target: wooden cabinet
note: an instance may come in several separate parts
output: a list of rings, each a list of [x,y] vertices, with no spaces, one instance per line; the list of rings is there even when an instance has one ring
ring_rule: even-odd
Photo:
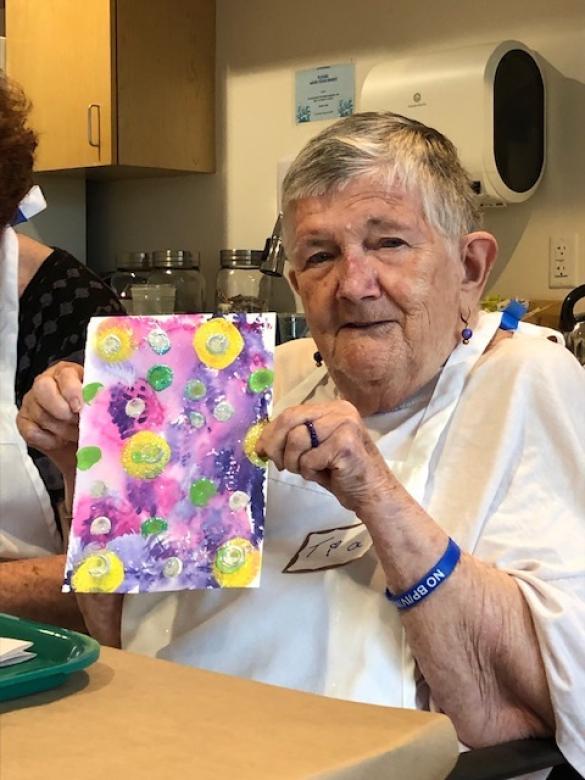
[[[39,172],[85,168],[89,174],[116,169],[163,171],[214,171],[215,0],[6,0],[7,73],[21,84],[33,104],[31,123],[40,136],[36,167]]]

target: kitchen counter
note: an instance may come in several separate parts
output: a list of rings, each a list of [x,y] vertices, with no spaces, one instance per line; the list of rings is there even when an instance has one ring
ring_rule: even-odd
[[[442,715],[352,703],[315,696],[204,671],[103,647],[100,660],[85,672],[76,673],[60,688],[0,704],[0,777],[5,780],[61,780],[66,777],[101,780],[150,780],[154,778],[201,778],[250,780],[318,777],[414,780],[440,780],[454,767],[458,752],[456,736],[450,721]]]

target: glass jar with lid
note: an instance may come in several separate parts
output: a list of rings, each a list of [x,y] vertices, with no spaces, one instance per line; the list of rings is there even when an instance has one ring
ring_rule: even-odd
[[[121,301],[126,311],[130,315],[134,313],[131,289],[133,285],[147,284],[149,272],[151,267],[149,253],[141,251],[135,251],[133,252],[124,252],[117,256],[117,267],[110,279],[110,285]]]
[[[225,249],[220,251],[220,259],[221,267],[217,275],[216,288],[216,311],[221,314],[240,311],[247,312],[263,312],[268,310],[269,305],[271,278],[260,271],[263,255],[262,250],[237,249]]]
[[[204,311],[205,287],[203,278],[199,270],[200,266],[199,253],[194,254],[187,250],[178,250],[167,249],[154,251],[151,256],[152,268],[148,278],[149,284],[172,284],[175,288],[175,313],[196,313]]]

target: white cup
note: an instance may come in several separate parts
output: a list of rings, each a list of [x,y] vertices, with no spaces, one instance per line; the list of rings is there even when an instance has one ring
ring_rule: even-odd
[[[162,314],[172,314],[174,310],[176,289],[174,285],[170,284],[143,284],[139,285],[132,285],[130,289],[132,301],[132,314],[137,315]]]

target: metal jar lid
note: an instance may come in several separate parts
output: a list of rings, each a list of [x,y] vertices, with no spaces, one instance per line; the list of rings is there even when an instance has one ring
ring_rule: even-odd
[[[149,269],[151,266],[151,259],[148,252],[134,251],[136,252],[124,252],[117,255],[117,268],[120,269],[134,270]]]
[[[156,268],[170,268],[199,269],[200,263],[198,251],[194,257],[192,252],[188,250],[178,249],[165,249],[152,252],[152,266]]]
[[[224,249],[220,251],[220,262],[222,268],[259,268],[262,262],[263,254],[263,250],[237,249]]]

